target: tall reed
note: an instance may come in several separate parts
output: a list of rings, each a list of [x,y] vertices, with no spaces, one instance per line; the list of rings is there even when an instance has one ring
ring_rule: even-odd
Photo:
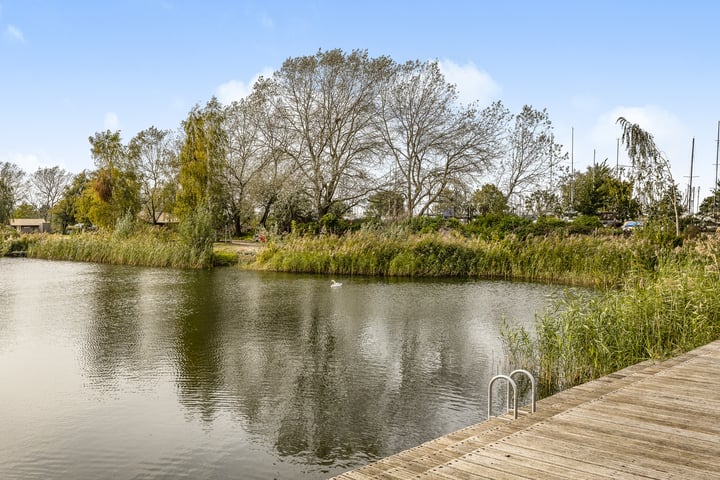
[[[348,275],[369,275],[423,277],[466,277],[499,278],[598,286],[616,285],[633,268],[652,268],[655,255],[651,246],[621,237],[559,236],[518,238],[512,235],[497,239],[466,238],[452,232],[409,235],[396,233],[363,230],[342,236],[292,237],[281,243],[270,243],[258,257],[254,268],[278,271]]]
[[[98,232],[67,235],[35,235],[28,244],[27,257],[57,260],[67,260],[140,266],[186,268],[205,268],[209,266],[206,254],[200,255],[195,251],[169,233],[155,232],[150,229],[143,229],[143,231],[127,235],[118,235],[106,232]]]
[[[628,276],[620,288],[603,290],[595,294],[569,296],[538,317],[534,332],[519,328],[507,328],[503,336],[512,363],[535,372],[539,378],[541,395],[546,396],[648,359],[660,359],[679,354],[720,338],[720,295],[717,259],[720,255],[720,240],[711,239],[660,254],[654,269],[637,270]]]

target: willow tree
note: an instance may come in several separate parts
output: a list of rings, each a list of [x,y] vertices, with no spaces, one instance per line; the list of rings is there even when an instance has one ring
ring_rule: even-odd
[[[402,194],[405,199],[407,216],[422,215],[453,185],[458,185],[480,177],[500,153],[500,135],[504,113],[500,103],[483,110],[459,104],[456,87],[446,81],[436,62],[415,62],[404,64],[395,69],[392,77],[380,96],[380,106],[377,124],[387,151],[393,163],[390,178],[397,192]]]
[[[197,104],[182,123],[184,138],[179,155],[179,187],[175,209],[181,221],[191,218],[201,207],[211,215],[211,222],[216,229],[223,225],[225,194],[220,178],[226,163],[227,136],[223,126],[226,112],[214,96],[203,109]]]
[[[292,160],[297,177],[304,182],[306,191],[314,206],[315,215],[318,219],[335,208],[356,204],[375,188],[373,170],[379,159],[380,140],[372,124],[376,113],[375,100],[379,94],[392,61],[386,57],[369,58],[366,51],[354,51],[348,54],[337,50],[321,51],[314,55],[290,58],[270,78],[259,81],[255,90],[266,98],[277,121],[276,128],[285,130],[288,139],[280,147],[283,155]]]
[[[665,158],[655,144],[653,136],[638,125],[629,121],[623,117],[619,117],[616,122],[622,129],[622,135],[621,140],[631,161],[632,171],[632,180],[643,204],[647,208],[660,202],[669,190],[671,199],[677,198],[677,187],[672,175],[669,161]],[[672,201],[674,214],[676,235],[680,235],[679,220],[679,213],[677,201]]]

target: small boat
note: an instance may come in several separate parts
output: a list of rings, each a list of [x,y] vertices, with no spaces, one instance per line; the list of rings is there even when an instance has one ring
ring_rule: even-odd
[[[331,280],[331,288],[341,287],[342,285],[343,284],[335,281],[336,280]]]

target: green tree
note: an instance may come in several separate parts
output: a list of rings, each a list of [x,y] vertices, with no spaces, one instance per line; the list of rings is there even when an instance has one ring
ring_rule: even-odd
[[[472,202],[475,213],[480,215],[499,214],[507,213],[508,209],[507,199],[500,189],[495,184],[486,184],[474,193]]]
[[[87,171],[83,171],[75,175],[70,183],[63,191],[62,196],[53,208],[53,219],[58,222],[62,233],[66,233],[67,227],[78,223],[91,223],[87,214],[87,206],[85,200],[86,196],[85,192],[92,192],[89,175]]]
[[[374,218],[378,220],[396,220],[404,216],[405,210],[404,208],[405,200],[402,194],[389,190],[383,190],[371,195],[368,200],[369,205],[366,214],[370,218]]]
[[[562,214],[562,208],[559,196],[553,191],[546,189],[541,189],[533,192],[525,199],[525,210],[532,216],[536,218],[553,215],[558,216]]]
[[[188,220],[201,205],[206,209],[212,224],[216,229],[221,227],[224,222],[225,193],[219,180],[226,163],[226,152],[227,140],[223,125],[225,114],[221,105],[214,96],[203,109],[196,105],[183,123],[184,139],[179,156],[179,189],[177,194],[176,211],[181,221]]]
[[[606,162],[588,166],[585,172],[576,172],[572,181],[574,190],[575,208],[581,214],[591,216],[598,216],[602,214],[613,215],[618,221],[636,217],[640,212],[639,204],[632,196],[633,190],[631,182],[622,181],[615,176]],[[570,190],[570,178],[562,187],[563,194],[566,202],[569,202]]]
[[[25,172],[15,164],[7,162],[0,162],[0,225],[4,225],[8,223],[12,217],[13,211],[16,205],[27,200],[25,193],[26,189],[25,180]]]
[[[140,208],[139,184],[134,166],[129,159],[127,148],[122,142],[119,130],[114,132],[107,130],[103,132],[96,132],[89,140],[91,147],[91,154],[97,168],[91,177],[93,195],[86,191],[87,199],[90,204],[88,214],[92,222],[98,226],[111,227],[115,225],[118,220],[129,214],[135,216]]]
[[[35,206],[27,202],[23,202],[14,209],[13,214],[13,218],[38,218],[43,216],[41,214]]]
[[[11,218],[14,207],[14,200],[12,188],[7,179],[0,177],[0,226],[8,224]]]
[[[711,191],[712,195],[705,197],[701,203],[699,207],[699,214],[703,216],[710,217],[717,220],[720,213],[720,184],[719,184]]]

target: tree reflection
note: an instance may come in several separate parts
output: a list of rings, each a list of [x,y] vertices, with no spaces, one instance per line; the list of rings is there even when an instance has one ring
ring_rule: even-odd
[[[111,388],[119,376],[131,374],[141,368],[141,362],[138,350],[141,335],[138,323],[137,303],[140,291],[139,277],[142,270],[130,268],[116,267],[105,265],[98,265],[94,277],[94,286],[89,303],[91,311],[90,319],[83,349],[85,358],[84,365],[93,385]]]
[[[217,409],[218,397],[223,388],[222,364],[224,351],[221,334],[222,320],[218,315],[218,302],[223,300],[217,297],[215,290],[215,278],[212,272],[192,272],[187,282],[182,285],[182,304],[177,319],[177,361],[179,395],[181,403],[192,412],[199,412],[203,421],[207,423],[214,421]]]

